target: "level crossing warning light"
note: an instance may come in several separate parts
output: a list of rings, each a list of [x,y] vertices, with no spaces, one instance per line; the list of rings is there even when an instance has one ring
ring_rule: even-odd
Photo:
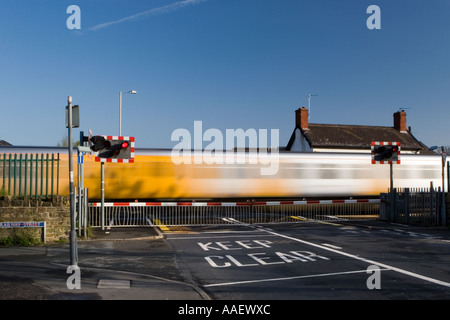
[[[400,142],[371,142],[371,148],[372,164],[400,164]]]
[[[134,163],[134,159],[135,147],[134,148],[135,139],[134,137],[118,136],[100,136],[94,136],[90,138],[91,144],[92,142],[91,149],[94,151],[99,153],[95,156],[95,161],[100,162]]]

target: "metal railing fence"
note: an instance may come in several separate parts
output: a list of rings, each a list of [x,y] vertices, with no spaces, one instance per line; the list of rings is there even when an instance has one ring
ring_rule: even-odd
[[[150,225],[171,226],[206,225],[217,225],[232,224],[237,222],[251,224],[294,223],[322,221],[363,220],[379,218],[379,199],[369,200],[350,200],[335,202],[331,201],[308,201],[268,202],[262,203],[254,202],[230,203],[181,203],[177,202],[155,203],[104,203],[104,219],[102,223],[101,203],[90,203],[89,208],[89,225],[93,227],[99,227],[104,225],[113,227]]]
[[[2,195],[20,196],[28,196],[31,198],[48,198],[59,193],[59,165],[60,159],[59,154],[50,154],[0,154],[0,186]]]
[[[381,202],[380,211],[380,218],[388,221],[407,224],[418,224],[428,226],[439,226],[445,224],[445,204],[443,201],[443,196],[440,188],[405,188],[403,189],[394,189],[392,192],[380,195]]]

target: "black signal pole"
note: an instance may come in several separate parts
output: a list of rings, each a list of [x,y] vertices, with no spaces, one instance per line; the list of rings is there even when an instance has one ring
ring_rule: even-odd
[[[71,229],[69,239],[70,237],[70,265],[78,265],[77,242],[77,236],[75,228],[76,221],[75,216],[75,202],[74,185],[73,162],[73,157],[72,134],[72,98],[70,95],[68,98],[68,117],[67,121],[68,127],[68,134],[69,168],[69,180],[70,202],[70,213]]]
[[[391,197],[390,210],[390,220],[393,221],[395,220],[395,216],[394,218],[395,212],[394,208],[395,206],[395,194],[393,186],[393,165],[394,164],[390,163],[390,193]]]

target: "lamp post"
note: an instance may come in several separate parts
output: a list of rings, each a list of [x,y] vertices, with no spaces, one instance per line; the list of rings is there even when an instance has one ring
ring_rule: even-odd
[[[439,148],[441,149],[442,165],[442,195],[441,210],[441,214],[442,224],[444,227],[446,223],[445,219],[446,215],[445,210],[445,194],[444,190],[445,186],[444,182],[445,172],[445,165],[446,161],[447,153],[444,146],[439,147],[437,146],[433,146],[428,149],[431,151],[435,150]]]
[[[121,128],[122,108],[122,94],[125,92],[120,91],[119,96],[119,136],[121,136]],[[138,92],[135,90],[131,90],[127,92],[124,93],[132,94],[136,94]]]

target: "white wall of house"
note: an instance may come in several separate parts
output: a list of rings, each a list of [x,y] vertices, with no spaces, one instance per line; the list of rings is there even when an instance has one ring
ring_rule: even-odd
[[[294,132],[295,135],[293,144],[292,145],[290,151],[297,152],[311,152],[313,151],[308,142],[301,132],[300,129],[296,128]]]

